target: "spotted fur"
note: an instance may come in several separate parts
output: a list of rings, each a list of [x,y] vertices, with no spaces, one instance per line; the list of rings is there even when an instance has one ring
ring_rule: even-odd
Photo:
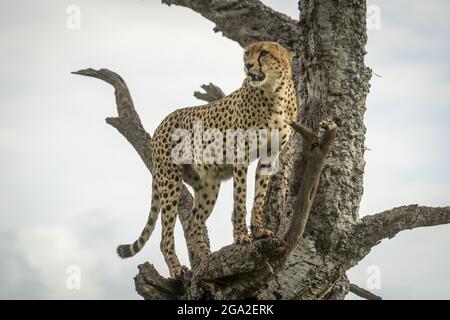
[[[194,203],[190,217],[187,238],[188,245],[193,248],[202,260],[206,259],[210,252],[203,238],[202,228],[214,207],[222,181],[233,177],[233,193],[234,207],[232,215],[234,241],[244,243],[251,241],[246,224],[246,201],[248,156],[249,148],[248,139],[244,142],[245,158],[242,164],[201,163],[179,164],[173,162],[171,154],[178,141],[173,141],[172,134],[177,128],[186,129],[193,134],[195,123],[201,121],[204,130],[211,128],[220,130],[224,136],[227,129],[279,129],[280,146],[284,145],[290,133],[289,123],[297,118],[297,104],[296,91],[293,83],[291,69],[292,54],[276,42],[257,42],[247,47],[244,56],[245,71],[247,76],[241,88],[221,99],[202,106],[190,107],[177,110],[166,117],[156,130],[152,140],[152,155],[154,170],[152,191],[153,193],[151,209],[147,223],[139,238],[133,244],[118,246],[117,253],[124,258],[132,256],[141,250],[154,228],[160,210],[161,213],[162,229],[161,249],[172,276],[177,276],[184,270],[175,254],[174,231],[182,185],[183,181],[194,188]],[[269,183],[269,176],[262,173],[262,169],[271,165],[268,159],[259,161],[256,173],[255,195],[251,218],[251,229],[253,238],[269,237],[273,234],[262,225],[262,211]]]

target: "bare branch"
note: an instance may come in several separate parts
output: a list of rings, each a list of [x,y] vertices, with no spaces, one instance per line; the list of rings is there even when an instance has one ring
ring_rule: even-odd
[[[162,2],[168,5],[178,5],[190,8],[216,24],[214,31],[217,32],[221,31],[225,37],[238,42],[243,48],[254,41],[276,41],[291,49],[295,49],[298,44],[299,34],[297,21],[281,13],[276,11],[265,5],[258,0],[204,0],[200,1],[196,0],[162,0]]]
[[[115,90],[116,103],[118,116],[116,117],[110,117],[106,119],[106,122],[116,128],[132,145],[136,150],[152,174],[153,168],[151,154],[151,138],[150,134],[146,132],[136,111],[128,89],[123,79],[117,74],[107,69],[93,70],[95,69],[86,69],[71,73],[74,74],[86,76],[104,80],[113,86]]]
[[[119,75],[107,69],[93,70],[95,69],[86,69],[71,73],[74,74],[81,75],[100,79],[112,85],[115,89],[116,102],[118,117],[111,117],[106,119],[106,122],[116,128],[132,145],[138,153],[150,172],[152,172],[151,147],[149,142],[151,138],[149,134],[145,130],[142,125],[141,121],[134,107],[133,102],[126,84]]]
[[[374,294],[369,291],[358,286],[352,283],[351,282],[349,289],[349,291],[353,293],[358,296],[368,300],[382,300],[382,298],[381,297]]]
[[[313,131],[299,123],[292,123],[291,126],[303,137],[303,145],[302,143],[303,152],[302,156],[306,166],[301,184],[293,205],[293,217],[289,228],[284,238],[287,242],[288,249],[287,252],[290,253],[298,244],[303,234],[309,215],[310,210],[316,193],[320,178],[325,162],[326,157],[333,142],[336,136],[337,126],[334,122],[322,122],[321,125],[325,131],[320,139]]]
[[[394,208],[374,215],[369,215],[362,218],[354,227],[356,229],[355,235],[358,235],[366,246],[373,246],[379,243],[383,239],[388,238],[392,238],[398,233],[405,230],[421,227],[433,226],[450,223],[450,207],[429,207],[413,205]]]
[[[207,84],[209,85],[204,84],[200,86],[205,92],[203,93],[199,91],[195,91],[193,95],[198,99],[203,101],[210,102],[218,100],[224,97],[225,95],[221,88],[217,86],[212,83]]]
[[[294,122],[289,125],[302,136],[304,149],[309,150],[312,144],[313,144],[317,143],[319,139],[317,135],[309,128],[297,122]]]
[[[421,227],[433,226],[450,223],[450,207],[434,208],[415,205],[409,205],[395,208],[376,214],[366,216],[347,228],[340,231],[339,241],[336,244],[336,250],[346,258],[347,270],[355,265],[365,257],[370,252],[372,248],[380,243],[382,239],[392,238],[401,231]]]

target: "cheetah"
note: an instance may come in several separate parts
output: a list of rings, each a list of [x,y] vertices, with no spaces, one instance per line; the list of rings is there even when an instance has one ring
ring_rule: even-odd
[[[289,124],[297,118],[297,97],[292,75],[291,65],[294,54],[276,42],[255,42],[246,47],[244,53],[244,69],[246,76],[242,87],[225,97],[205,105],[179,109],[168,115],[157,128],[151,141],[153,166],[152,201],[148,221],[139,238],[133,244],[121,245],[117,248],[118,255],[123,258],[133,256],[141,250],[153,231],[158,215],[161,210],[162,236],[160,247],[172,277],[179,276],[188,269],[181,265],[175,252],[174,231],[182,183],[186,183],[194,189],[194,201],[192,211],[190,215],[186,240],[188,245],[203,262],[209,256],[210,251],[203,238],[202,228],[214,207],[222,181],[233,178],[233,204],[232,220],[234,242],[244,244],[256,239],[273,236],[272,232],[265,228],[262,223],[263,208],[270,177],[264,170],[274,165],[279,150],[275,150],[275,155],[263,159],[257,151],[259,162],[256,169],[254,202],[251,214],[251,235],[249,235],[246,223],[246,210],[247,170],[251,160],[249,155],[253,149],[250,145],[248,136],[239,142],[228,143],[225,150],[210,153],[209,158],[230,152],[241,161],[206,162],[196,161],[197,153],[187,161],[180,163],[173,160],[173,151],[180,142],[180,138],[174,139],[173,133],[178,130],[184,130],[194,137],[196,123],[201,123],[204,129],[214,129],[223,135],[216,142],[229,142],[225,131],[229,129],[258,130],[277,130],[278,134],[276,138],[281,150],[291,133]],[[244,150],[239,157],[237,150]],[[236,149],[230,151],[230,145]],[[267,141],[271,140],[267,134]]]

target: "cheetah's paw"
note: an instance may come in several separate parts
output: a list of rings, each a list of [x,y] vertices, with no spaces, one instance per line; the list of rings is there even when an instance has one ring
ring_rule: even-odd
[[[251,228],[254,239],[259,239],[263,238],[274,237],[274,233],[271,231],[265,228],[261,227],[253,227]]]
[[[202,262],[207,260],[211,253],[212,252],[208,249],[201,249],[203,250],[199,250],[197,253],[198,256]]]
[[[243,233],[236,236],[235,237],[235,243],[240,244],[247,244],[251,242],[251,238],[247,233]]]
[[[172,277],[176,279],[184,279],[189,275],[190,271],[186,266],[181,265],[179,266],[174,268],[171,272]]]

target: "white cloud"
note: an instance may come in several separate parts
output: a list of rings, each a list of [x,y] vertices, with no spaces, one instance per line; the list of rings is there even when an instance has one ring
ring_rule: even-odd
[[[430,112],[434,109],[439,108],[448,108],[450,103],[450,81],[447,70],[443,69],[443,65],[429,61],[423,61],[414,63],[403,61],[393,61],[387,62],[382,60],[378,62],[383,64],[383,68],[379,69],[375,66],[373,67],[375,72],[381,74],[382,78],[374,76],[371,82],[372,86],[368,101],[369,108],[395,108],[406,107],[411,109],[416,108],[421,108],[423,112]],[[389,112],[385,112],[384,115],[389,118]]]
[[[81,247],[78,239],[65,226],[38,226],[21,230],[17,234],[18,246],[25,258],[26,263],[34,270],[35,276],[48,290],[48,296],[45,298],[54,299],[101,298],[105,294],[97,281],[94,273],[102,271],[98,267],[99,262],[94,253]],[[69,290],[66,284],[68,276],[67,268],[72,265],[79,266],[81,270],[81,286],[80,290]]]

